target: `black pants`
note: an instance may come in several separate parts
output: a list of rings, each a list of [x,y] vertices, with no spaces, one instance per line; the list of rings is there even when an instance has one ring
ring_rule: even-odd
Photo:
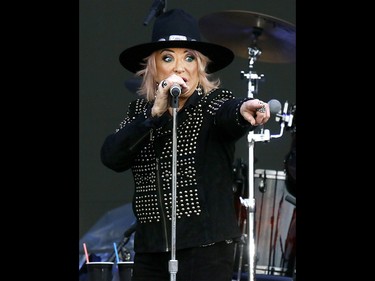
[[[224,241],[209,246],[199,247],[180,250],[176,251],[176,258],[178,265],[176,276],[176,281],[231,281],[233,274],[234,252],[234,242],[228,243]],[[168,264],[171,259],[171,252],[166,253],[136,253],[134,257],[134,264],[132,281],[167,281],[171,280]]]

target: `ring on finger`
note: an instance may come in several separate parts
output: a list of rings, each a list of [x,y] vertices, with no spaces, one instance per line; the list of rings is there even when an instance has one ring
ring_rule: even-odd
[[[256,110],[256,111],[261,113],[265,113],[266,111],[265,105],[262,105],[262,107],[257,109]]]

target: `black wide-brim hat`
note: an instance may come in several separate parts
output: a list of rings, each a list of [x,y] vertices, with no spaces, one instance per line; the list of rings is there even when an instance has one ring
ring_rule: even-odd
[[[201,41],[199,28],[197,20],[181,9],[172,9],[162,14],[155,19],[152,34],[152,42],[137,45],[124,50],[120,55],[119,59],[121,64],[128,70],[134,73],[144,68],[143,63],[145,62],[142,60],[150,55],[155,51],[165,48],[186,48],[196,50],[208,57],[212,61],[208,65],[206,70],[208,73],[212,73],[222,69],[229,65],[234,60],[234,53],[229,49],[223,46],[211,43]]]

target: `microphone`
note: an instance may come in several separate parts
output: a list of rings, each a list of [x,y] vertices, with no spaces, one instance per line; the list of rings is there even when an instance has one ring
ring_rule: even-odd
[[[281,103],[278,100],[274,99],[270,99],[272,100],[268,101],[269,106],[270,110],[270,113],[275,114],[276,114],[280,111],[282,106],[281,107]]]
[[[181,86],[179,84],[175,83],[171,86],[170,90],[170,94],[174,97],[176,97],[180,95],[181,93]]]
[[[163,0],[154,0],[152,5],[150,9],[150,11],[148,15],[145,19],[143,23],[146,27],[150,21],[154,16],[157,17],[163,13],[164,11],[165,13],[165,1]]]

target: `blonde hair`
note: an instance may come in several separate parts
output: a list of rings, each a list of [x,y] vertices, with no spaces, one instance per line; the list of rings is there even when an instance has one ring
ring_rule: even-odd
[[[144,68],[135,73],[136,76],[144,77],[143,78],[140,88],[136,91],[138,95],[144,97],[149,101],[153,101],[155,98],[155,93],[157,86],[157,82],[154,78],[156,75],[156,71],[155,52],[149,56],[144,59]],[[198,71],[199,81],[198,86],[202,89],[203,95],[210,91],[219,87],[221,83],[220,78],[213,78],[212,74],[206,73],[206,67],[211,61],[209,58],[198,51],[194,50],[190,50],[196,58],[198,63]]]

